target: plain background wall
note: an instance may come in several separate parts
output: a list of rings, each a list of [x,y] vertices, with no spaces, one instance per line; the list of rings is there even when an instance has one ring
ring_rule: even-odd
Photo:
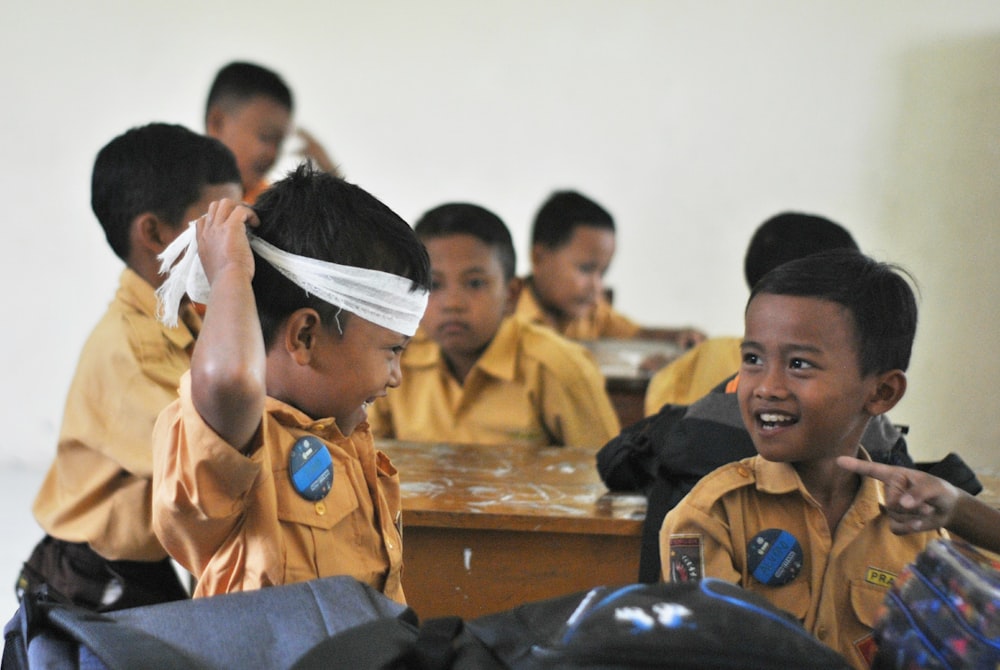
[[[608,278],[621,310],[651,325],[695,324],[711,334],[740,334],[746,293],[740,265],[746,241],[762,219],[787,208],[823,214],[846,225],[869,254],[906,265],[920,281],[922,310],[908,395],[891,416],[912,426],[910,448],[919,458],[938,458],[954,449],[979,469],[1000,470],[995,382],[1000,376],[996,299],[1000,296],[997,214],[1000,209],[1000,4],[993,0],[563,0],[302,2],[134,2],[39,0],[0,8],[0,76],[3,215],[0,262],[3,302],[0,466],[45,464],[53,454],[63,401],[81,344],[113,294],[120,268],[89,209],[89,174],[96,150],[126,128],[159,119],[201,130],[205,92],[217,68],[233,59],[253,59],[281,71],[297,95],[297,120],[320,138],[353,179],[410,220],[445,200],[471,200],[495,210],[512,228],[525,273],[530,219],[553,188],[576,187],[608,206],[619,224],[619,251]]]

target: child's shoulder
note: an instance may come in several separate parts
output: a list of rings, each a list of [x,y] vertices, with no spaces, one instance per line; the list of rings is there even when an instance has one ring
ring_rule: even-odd
[[[687,497],[687,502],[708,508],[724,497],[742,489],[755,489],[757,481],[757,468],[759,456],[753,456],[722,465],[701,478],[690,491]]]
[[[516,340],[517,348],[525,356],[537,360],[544,366],[557,368],[583,360],[592,360],[588,350],[581,344],[562,335],[550,327],[513,316],[506,319],[501,329],[509,329],[509,336]]]

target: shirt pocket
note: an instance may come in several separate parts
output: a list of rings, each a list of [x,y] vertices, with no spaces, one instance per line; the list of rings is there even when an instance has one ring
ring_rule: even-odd
[[[769,586],[753,581],[749,590],[765,598],[777,607],[791,614],[801,622],[805,620],[811,601],[810,587],[807,580],[801,575],[788,584],[777,586]]]
[[[317,501],[308,500],[299,495],[294,488],[288,470],[284,469],[273,472],[276,485],[277,515],[280,522],[287,524],[305,526],[319,530],[330,530],[354,513],[359,506],[359,501],[344,463],[332,453],[334,475],[331,489],[325,497]]]
[[[853,579],[850,584],[850,601],[852,609],[857,620],[866,627],[873,629],[880,615],[888,591],[886,588],[874,586],[863,581]]]

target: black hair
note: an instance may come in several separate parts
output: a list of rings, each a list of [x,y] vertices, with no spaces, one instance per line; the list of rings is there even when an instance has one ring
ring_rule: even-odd
[[[857,243],[846,229],[834,222],[821,216],[796,212],[783,212],[772,217],[760,225],[754,233],[749,243],[744,261],[744,273],[749,289],[753,287],[767,272],[783,263],[815,253],[831,249],[844,248],[859,250]]]
[[[237,61],[230,63],[219,70],[210,88],[207,100],[205,114],[207,120],[210,109],[217,105],[241,104],[256,96],[264,96],[277,102],[291,112],[293,111],[293,97],[290,89],[279,74],[269,69],[253,63]]]
[[[912,276],[898,266],[876,261],[857,251],[846,249],[837,249],[814,254],[780,265],[766,274],[752,289],[748,307],[755,297],[762,294],[798,296],[826,300],[843,306],[852,316],[862,376],[897,369],[905,371],[909,364],[917,323],[917,307],[914,292],[911,286]]]
[[[586,226],[615,231],[614,221],[609,212],[596,202],[576,191],[567,190],[554,192],[543,204],[535,216],[532,232],[532,244],[539,243],[550,249],[556,249],[568,243],[577,227]]]
[[[407,223],[382,202],[361,188],[304,163],[261,194],[253,207],[261,222],[255,234],[280,249],[293,254],[349,266],[377,270],[408,278],[412,281],[411,290],[430,289],[430,272],[427,251]],[[283,321],[297,309],[308,307],[317,310],[325,327],[332,327],[337,317],[342,325],[347,314],[336,317],[340,309],[308,294],[255,254],[255,273],[252,283],[266,347],[270,347]]]
[[[466,203],[447,203],[434,208],[426,212],[415,225],[415,231],[421,240],[426,240],[459,234],[466,234],[474,237],[494,249],[503,270],[505,280],[511,280],[516,274],[516,254],[509,230],[502,220],[494,213],[478,205]]]
[[[152,123],[131,129],[110,141],[97,154],[93,168],[91,183],[91,207],[104,230],[107,241],[116,255],[127,263],[130,252],[130,230],[134,218],[148,211],[175,228],[187,223],[181,220],[186,209],[202,197],[202,191],[206,186],[229,183],[242,184],[234,155],[219,141],[194,132],[182,126],[160,123]]]

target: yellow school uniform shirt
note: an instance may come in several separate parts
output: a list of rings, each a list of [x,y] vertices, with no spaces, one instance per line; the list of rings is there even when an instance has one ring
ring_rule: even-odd
[[[461,386],[449,372],[436,342],[422,335],[409,344],[401,359],[402,383],[372,405],[368,417],[375,435],[410,441],[498,444],[601,446],[620,432],[618,420],[604,387],[604,380],[588,352],[581,345],[569,341],[549,329],[508,316]]]
[[[401,509],[398,474],[385,454],[375,449],[366,423],[359,426],[349,438],[342,435],[333,419],[314,420],[293,407],[271,397],[266,399],[258,446],[248,457],[221,439],[203,420],[191,401],[190,374],[182,376],[179,399],[162,412],[154,431],[153,529],[169,553],[198,579],[195,597],[247,590],[345,574],[372,586],[397,602],[405,603],[401,582],[402,550],[399,524]],[[317,438],[327,447],[333,462],[332,488],[323,499],[313,502],[299,495],[292,486],[288,462],[295,442],[308,435]]]
[[[639,334],[642,327],[615,310],[603,297],[598,300],[587,315],[575,319],[562,328],[543,310],[533,291],[530,277],[525,279],[524,286],[519,295],[514,314],[523,320],[548,326],[560,332],[563,336],[575,340],[591,340],[603,338],[622,339],[631,339]]]
[[[690,405],[702,397],[724,380],[739,370],[741,364],[740,337],[717,337],[703,341],[661,369],[649,380],[644,403],[644,410],[646,417],[655,414],[666,404]]]
[[[885,499],[881,482],[866,477],[832,537],[822,509],[804,487],[793,467],[756,456],[723,466],[703,478],[665,519],[658,539],[665,582],[712,577],[735,583],[768,599],[772,603],[796,616],[812,634],[847,658],[857,668],[868,668],[875,649],[872,633],[878,610],[894,578],[934,539],[945,535],[940,531],[898,536],[890,531],[888,518],[879,510]],[[794,536],[803,550],[800,574],[786,584],[770,586],[755,580],[748,564],[748,544],[761,531],[780,528]]]
[[[33,506],[34,515],[46,533],[63,541],[88,543],[93,550],[108,560],[159,561],[167,556],[151,529],[150,511],[152,466],[151,435],[158,413],[178,396],[176,391],[181,375],[190,367],[190,355],[201,321],[190,307],[182,308],[178,328],[168,328],[157,321],[155,289],[130,269],[123,270],[115,298],[86,341],[67,396],[55,459],[50,467]]]

